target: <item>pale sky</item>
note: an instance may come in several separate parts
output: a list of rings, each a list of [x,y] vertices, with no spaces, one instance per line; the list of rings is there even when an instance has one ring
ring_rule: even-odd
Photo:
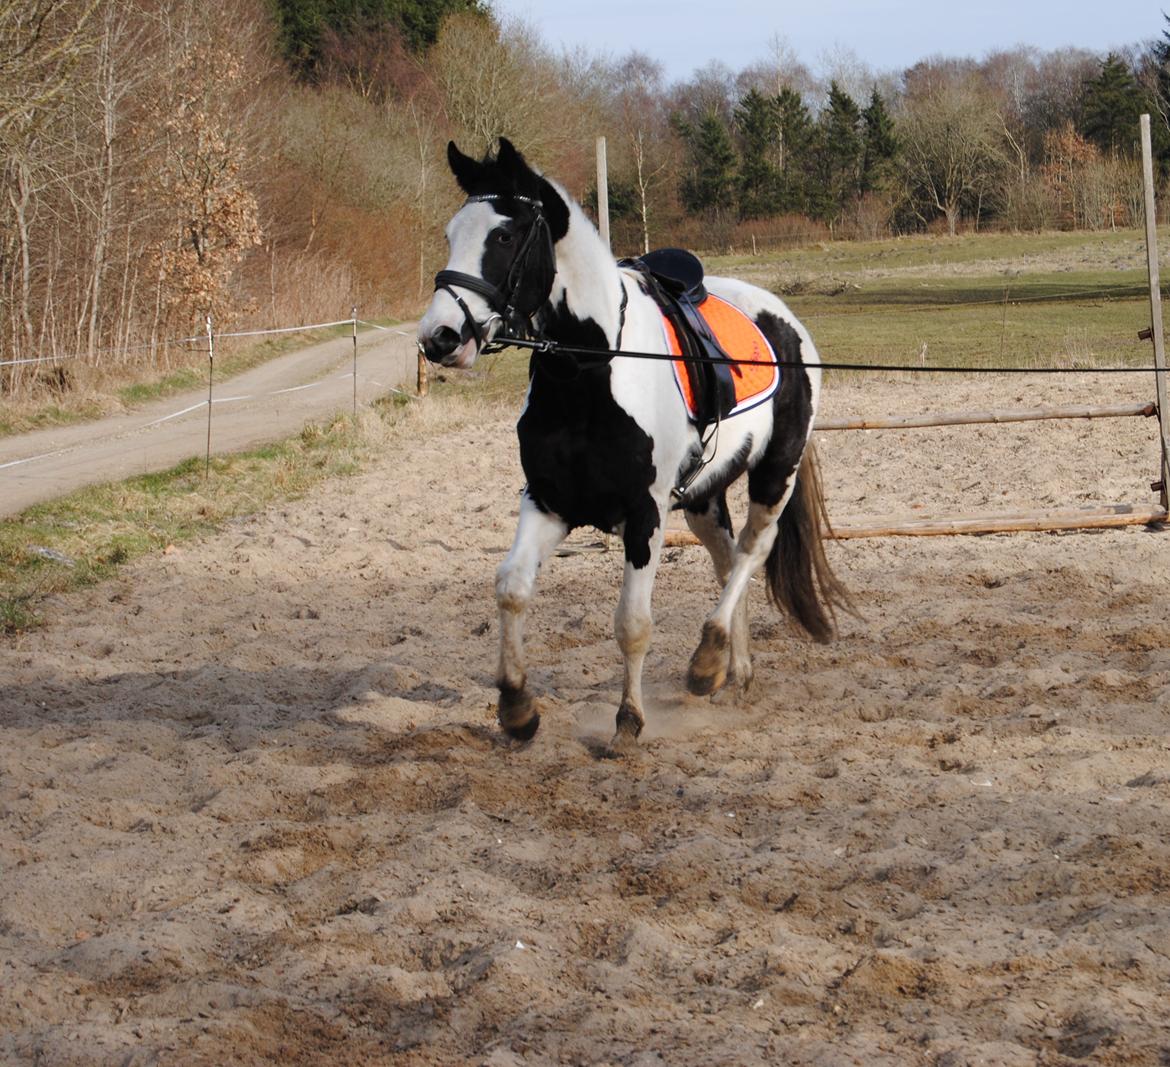
[[[877,73],[902,69],[930,55],[980,58],[990,51],[1024,44],[1047,50],[1071,45],[1101,52],[1158,38],[1166,24],[1159,3],[1118,0],[1092,3],[1081,0],[977,0],[967,3],[938,0],[886,0],[876,4],[853,0],[804,0],[798,3],[755,0],[615,0],[489,0],[500,16],[515,15],[536,28],[545,42],[554,47],[580,47],[617,58],[636,48],[663,63],[669,81],[686,80],[696,69],[718,59],[735,71],[768,57],[768,42],[778,33],[802,62],[817,74],[825,54],[844,46]]]

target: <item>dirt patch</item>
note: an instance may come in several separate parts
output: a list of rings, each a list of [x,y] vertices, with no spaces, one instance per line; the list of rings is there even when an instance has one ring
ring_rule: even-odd
[[[584,552],[549,562],[529,630],[532,681],[545,705],[544,726],[531,746],[510,746],[494,728],[494,569],[510,542],[520,478],[509,413],[450,401],[410,418],[380,469],[241,524],[205,543],[135,565],[115,582],[53,602],[49,627],[0,650],[0,857],[0,1059],[47,1064],[398,1063],[1160,1064],[1170,1060],[1164,993],[1170,978],[1170,778],[1170,617],[1166,534],[1145,531],[834,543],[829,555],[865,613],[827,647],[801,640],[754,595],[756,692],[746,704],[686,696],[682,674],[716,590],[700,549],[669,550],[656,589],[657,636],[646,666],[649,720],[639,753],[626,761],[598,760],[620,693],[620,660],[610,630],[622,565],[616,553]],[[1130,421],[823,435],[821,451],[831,509],[838,516],[1147,499],[1157,453],[1152,422]],[[1058,383],[1004,380],[830,383],[826,415],[1100,400],[1102,381],[1088,376]],[[1146,382],[1109,383],[1111,401],[1144,396]]]

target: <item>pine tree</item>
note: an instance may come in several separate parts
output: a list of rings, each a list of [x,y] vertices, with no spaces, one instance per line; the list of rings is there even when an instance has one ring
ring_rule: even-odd
[[[849,94],[833,81],[830,87],[828,106],[820,119],[817,132],[818,178],[810,206],[816,215],[833,225],[840,217],[849,203],[859,195],[864,145],[861,129],[861,111]]]
[[[1139,117],[1142,108],[1141,91],[1127,63],[1116,53],[1110,53],[1103,62],[1099,75],[1086,83],[1080,131],[1104,153],[1132,155],[1137,136]]]
[[[736,109],[735,118],[741,145],[741,156],[738,177],[738,188],[740,217],[746,219],[765,217],[776,212],[780,199],[780,174],[774,161],[780,138],[780,117],[776,97],[768,97],[753,88],[742,99]]]
[[[410,51],[421,52],[436,41],[442,21],[451,13],[468,11],[485,14],[487,10],[482,0],[271,0],[278,22],[282,47],[287,60],[300,75],[311,79],[319,73],[324,37],[330,33],[342,37],[387,30],[395,31]]]
[[[719,212],[734,207],[736,156],[731,136],[722,118],[714,110],[706,112],[696,125],[678,121],[676,125],[689,149],[690,171],[683,179],[681,193],[684,206],[690,213]]]
[[[810,174],[813,167],[812,153],[815,131],[813,121],[799,93],[785,86],[776,96],[779,136],[776,165],[779,173],[779,183],[777,209],[783,212],[806,212],[808,208],[808,190]]]
[[[1170,125],[1170,28],[1164,28],[1160,39],[1153,43],[1150,50],[1151,57],[1155,65],[1156,92],[1158,109],[1167,125]],[[1170,26],[1170,15],[1163,14],[1163,18]]]
[[[1147,63],[1152,70],[1147,69],[1149,76],[1143,80],[1150,103],[1143,108],[1155,116],[1152,126],[1153,150],[1163,176],[1170,170],[1170,28],[1164,28],[1160,39],[1154,42],[1149,49]],[[1164,21],[1170,26],[1170,15],[1163,14]]]
[[[878,191],[887,187],[892,179],[897,153],[897,143],[894,121],[875,86],[868,105],[862,113],[863,131],[863,154],[860,183],[862,193]]]

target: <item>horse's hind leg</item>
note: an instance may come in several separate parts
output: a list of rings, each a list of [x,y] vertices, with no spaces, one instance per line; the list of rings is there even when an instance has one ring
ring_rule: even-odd
[[[702,692],[714,692],[728,679],[743,693],[750,688],[753,673],[750,650],[746,590],[738,603],[732,617],[729,645],[713,642],[702,662],[691,670],[692,689],[701,682]],[[725,586],[732,567],[735,551],[734,535],[725,495],[720,493],[701,504],[686,509],[685,516],[689,527],[710,554],[720,586]]]
[[[499,691],[498,719],[502,728],[513,738],[527,740],[534,736],[540,721],[536,703],[527,688],[523,641],[524,622],[541,565],[567,534],[567,527],[560,519],[541,511],[525,493],[522,501],[518,527],[511,550],[497,571],[496,594],[501,633],[500,656],[497,680]]]
[[[778,531],[778,521],[793,492],[795,469],[792,465],[786,485],[774,502],[757,499],[749,476],[749,493],[752,497],[746,521],[740,535],[722,593],[715,609],[704,624],[700,643],[692,657],[688,673],[688,689],[697,696],[715,692],[726,681],[722,667],[727,663],[730,635],[734,627],[751,578],[762,568],[775,542]]]

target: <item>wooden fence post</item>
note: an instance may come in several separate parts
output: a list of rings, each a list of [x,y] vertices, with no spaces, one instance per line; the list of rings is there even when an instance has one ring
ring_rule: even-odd
[[[611,248],[609,220],[606,137],[599,136],[596,142],[597,164],[597,185],[598,225],[600,234],[607,248]]]
[[[1166,366],[1156,228],[1156,208],[1153,176],[1150,119],[1149,114],[1142,114],[1140,124],[1145,194],[1145,221],[1151,316],[1150,333],[1154,348],[1156,391],[1160,427],[1161,455],[1160,498],[1163,508],[1170,508],[1170,411],[1167,400]]]
[[[427,365],[427,361],[420,342],[418,347],[417,360],[417,396],[420,398],[425,397],[429,391],[429,381]]]

